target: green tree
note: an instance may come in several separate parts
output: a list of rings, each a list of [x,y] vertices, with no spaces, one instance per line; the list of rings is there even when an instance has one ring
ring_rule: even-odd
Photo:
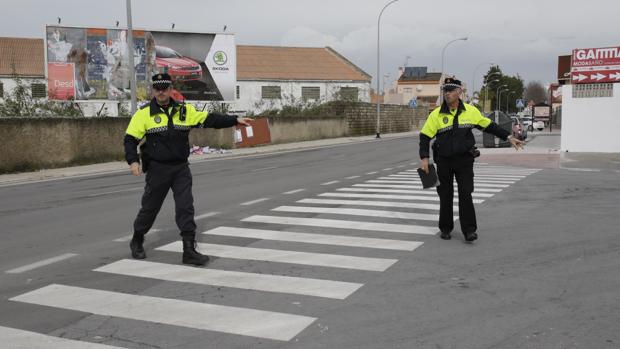
[[[481,99],[485,98],[487,94],[490,101],[490,105],[492,110],[496,109],[498,105],[497,96],[497,90],[499,86],[507,85],[501,90],[508,90],[501,93],[500,101],[502,110],[508,110],[508,112],[516,112],[516,99],[522,98],[524,90],[524,83],[522,79],[518,74],[515,76],[504,75],[501,69],[498,65],[490,67],[489,71],[484,75],[484,81],[489,84],[483,83],[479,93]],[[486,105],[487,109],[489,109],[489,105]],[[508,99],[508,105],[505,104]]]

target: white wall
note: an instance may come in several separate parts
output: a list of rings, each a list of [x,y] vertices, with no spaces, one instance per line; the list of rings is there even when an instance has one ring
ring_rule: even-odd
[[[341,87],[357,87],[359,101],[366,102],[370,102],[370,82],[361,83],[357,82],[314,82],[292,81],[237,81],[237,86],[239,86],[239,99],[236,98],[236,92],[234,102],[231,103],[230,110],[239,111],[255,111],[259,112],[263,110],[275,108],[281,108],[283,104],[287,104],[291,96],[296,102],[302,99],[302,87],[319,87],[321,101],[329,101],[334,99],[334,94],[338,92]],[[281,86],[281,99],[262,99],[261,86]]]
[[[613,97],[577,98],[572,98],[572,85],[562,85],[562,92],[563,100],[562,107],[562,124],[561,147],[562,151],[577,152],[620,152],[620,84],[616,83],[613,87]]]

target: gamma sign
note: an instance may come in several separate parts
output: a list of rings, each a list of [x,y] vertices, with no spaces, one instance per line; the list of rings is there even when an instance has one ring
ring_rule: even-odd
[[[578,49],[573,50],[571,62],[571,77],[572,83],[597,83],[620,82],[620,47],[609,47],[605,48],[600,48]]]

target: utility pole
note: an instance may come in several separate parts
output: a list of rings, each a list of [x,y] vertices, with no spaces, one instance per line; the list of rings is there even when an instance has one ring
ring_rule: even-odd
[[[136,79],[134,61],[134,51],[133,32],[132,25],[131,4],[131,0],[126,0],[127,20],[127,33],[128,59],[130,80],[131,102],[131,116],[135,113],[137,109],[136,90]]]

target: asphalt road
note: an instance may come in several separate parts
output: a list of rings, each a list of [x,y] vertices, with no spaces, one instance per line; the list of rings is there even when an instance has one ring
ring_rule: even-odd
[[[90,342],[125,348],[612,348],[620,347],[620,258],[619,216],[620,180],[617,171],[586,172],[477,164],[477,209],[480,240],[473,244],[464,243],[457,224],[451,241],[440,240],[435,234],[436,195],[398,192],[409,179],[402,172],[416,168],[417,141],[411,137],[241,158],[222,159],[192,164],[196,213],[199,232],[218,229],[199,237],[205,253],[217,256],[204,268],[183,268],[174,244],[179,238],[174,222],[174,208],[170,194],[155,224],[156,232],[147,234],[147,261],[142,270],[130,259],[127,240],[138,207],[144,180],[120,173],[0,187],[0,238],[0,332],[6,346],[30,348],[85,348]],[[204,272],[243,273],[219,276]],[[242,277],[277,277],[249,281]],[[315,200],[356,200],[337,203]],[[363,198],[358,195],[394,195]]]

